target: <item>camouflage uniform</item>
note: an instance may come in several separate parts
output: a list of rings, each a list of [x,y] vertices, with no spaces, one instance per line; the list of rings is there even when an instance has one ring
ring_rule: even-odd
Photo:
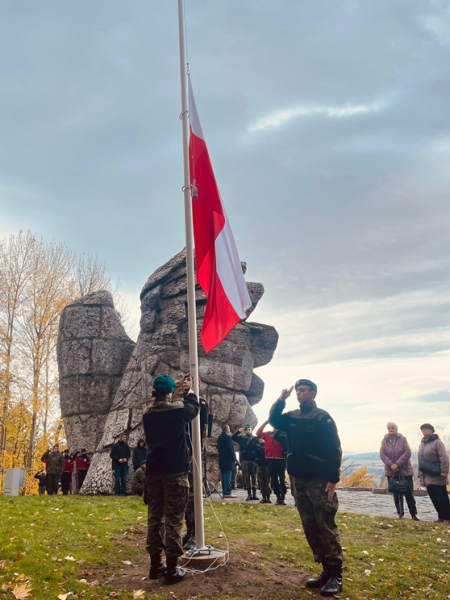
[[[342,571],[343,555],[338,528],[335,522],[335,516],[338,509],[338,501],[336,493],[330,503],[325,489],[328,482],[335,483],[339,482],[342,452],[336,426],[330,415],[325,411],[317,407],[315,401],[299,405],[301,409],[284,413],[285,401],[279,400],[271,408],[269,422],[276,429],[286,432],[288,449],[287,466],[290,477],[294,497],[302,522],[306,538],[312,550],[315,560],[323,564],[324,570],[341,577]]]
[[[257,489],[257,467],[256,463],[252,460],[242,460],[241,464],[242,466],[242,473],[243,477],[244,489],[248,490],[252,488]]]
[[[181,543],[181,531],[188,498],[189,488],[188,473],[176,473],[164,475],[145,475],[146,497],[148,501],[148,522],[147,549],[150,555],[165,550],[166,559],[177,558],[183,554],[183,549]]]
[[[328,493],[324,491],[327,483],[323,478],[305,479],[292,476],[291,479],[296,506],[300,515],[306,539],[313,553],[315,562],[326,564],[331,568],[342,568],[343,555],[338,528],[335,521],[335,517],[339,505],[336,493],[331,503],[328,499]]]
[[[194,491],[193,472],[191,469],[188,473],[189,490],[187,503],[186,507],[185,518],[187,524],[195,524],[194,499]]]
[[[258,485],[261,492],[263,496],[272,494],[271,493],[270,481],[269,466],[261,466],[257,465],[257,471]]]
[[[46,459],[48,461],[47,472],[47,491],[48,495],[58,494],[58,486],[59,480],[65,469],[65,461],[63,455],[59,452],[54,452],[48,451],[43,454],[42,459],[43,463]]]
[[[140,496],[142,496],[144,491],[145,479],[145,472],[143,468],[139,467],[135,472],[133,476],[131,487],[133,494]]]

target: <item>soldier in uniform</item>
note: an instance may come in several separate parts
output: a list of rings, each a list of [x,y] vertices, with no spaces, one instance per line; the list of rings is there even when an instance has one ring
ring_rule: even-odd
[[[279,399],[271,408],[269,422],[276,429],[286,432],[289,451],[287,462],[287,468],[291,478],[296,505],[301,518],[306,538],[314,556],[314,560],[323,565],[323,572],[316,578],[309,579],[305,585],[310,588],[320,588],[322,596],[331,596],[342,591],[342,571],[343,555],[338,528],[335,522],[335,516],[338,509],[338,501],[335,489],[340,476],[342,453],[336,425],[330,415],[325,411],[318,408],[315,399],[317,392],[317,385],[310,380],[300,379],[294,384],[300,409],[283,414],[286,401],[294,388],[283,390]]]
[[[196,395],[190,389],[185,398],[171,398],[176,389],[176,382],[170,376],[159,376],[153,382],[152,394],[155,403],[144,413],[143,421],[148,450],[146,464],[145,492],[148,503],[148,525],[147,548],[151,561],[149,579],[157,579],[164,576],[164,584],[174,584],[184,579],[187,571],[177,566],[178,559],[183,553],[181,533],[188,497],[189,488],[188,475],[190,463],[186,437],[186,425],[196,417],[199,411],[199,405]],[[162,561],[162,553],[165,549],[167,568]]]
[[[144,492],[145,478],[145,473],[146,461],[142,459],[140,466],[136,470],[133,475],[133,477],[131,485],[131,489],[134,494],[142,497]]]
[[[250,425],[247,425],[243,428],[241,428],[232,435],[232,440],[239,444],[240,459],[244,486],[248,494],[246,501],[256,500],[260,499],[256,496],[257,480],[257,466],[248,447],[248,443],[256,437],[252,435],[252,430]]]
[[[260,503],[272,503],[270,498],[271,490],[270,484],[269,463],[266,458],[265,445],[265,440],[262,438],[252,438],[251,442],[248,444],[254,459],[257,466],[257,476],[259,489],[263,497]]]
[[[47,491],[48,495],[53,495],[58,493],[58,486],[59,480],[65,469],[65,460],[59,450],[59,445],[55,444],[52,449],[47,450],[42,457],[42,462],[48,461],[47,468]]]

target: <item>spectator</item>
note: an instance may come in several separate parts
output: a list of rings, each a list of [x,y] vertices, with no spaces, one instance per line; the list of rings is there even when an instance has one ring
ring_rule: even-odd
[[[58,484],[65,467],[65,462],[63,456],[59,451],[59,445],[55,444],[52,449],[47,450],[42,457],[42,461],[48,460],[47,473],[47,491],[48,495],[53,495],[58,493]]]
[[[264,440],[265,444],[265,454],[268,462],[268,466],[272,488],[277,498],[276,505],[286,505],[285,498],[286,494],[285,475],[286,465],[283,444],[275,438],[276,431],[264,432],[264,429],[269,422],[266,420],[256,432],[257,437]]]
[[[437,522],[450,524],[450,503],[447,491],[449,468],[449,460],[445,446],[439,438],[431,424],[426,423],[421,426],[423,438],[418,452],[419,472],[419,479],[422,486],[426,486],[427,491],[438,514]]]
[[[226,424],[222,426],[222,432],[217,441],[217,445],[219,457],[219,467],[221,472],[222,490],[224,498],[236,498],[237,496],[232,494],[231,485],[231,480],[233,467],[235,467],[236,457],[233,442],[230,435],[230,427]]]
[[[35,475],[34,478],[38,479],[39,483],[38,482],[39,495],[45,495],[46,488],[47,484],[47,476],[44,469],[40,469]]]
[[[124,433],[119,436],[119,440],[111,446],[110,456],[112,460],[112,465],[115,477],[115,495],[126,495],[128,467],[128,461],[131,456],[131,451],[126,441],[127,437],[126,433]]]
[[[244,487],[247,490],[248,494],[246,501],[256,500],[260,499],[256,496],[257,482],[257,466],[248,447],[248,443],[254,439],[250,425],[247,425],[243,428],[241,428],[232,435],[232,440],[239,444],[240,462],[242,466],[242,472]]]
[[[416,503],[413,494],[413,477],[414,473],[411,461],[411,451],[406,438],[402,435],[398,433],[398,426],[394,423],[390,422],[386,424],[388,432],[384,437],[381,444],[380,453],[381,459],[385,466],[385,474],[389,482],[393,477],[397,479],[401,477],[408,483],[409,489],[407,494],[405,494],[409,511],[413,520],[418,521]],[[394,501],[399,519],[402,519],[404,515],[404,508],[403,495],[394,493]]]
[[[258,437],[252,439],[252,441],[248,443],[257,466],[257,472],[258,484],[262,497],[261,503],[272,503],[270,499],[271,490],[270,485],[269,463],[266,458],[265,441],[263,438],[256,438]]]
[[[133,468],[135,472],[139,469],[142,462],[146,460],[147,450],[146,443],[144,439],[139,439],[136,448],[134,448],[132,458]]]
[[[77,468],[78,472],[78,491],[82,490],[81,489],[89,468],[90,468],[91,461],[87,453],[85,448],[82,448],[80,454],[76,453],[74,456],[76,459]]]
[[[65,467],[64,472],[61,476],[61,488],[64,495],[68,495],[72,481],[72,475],[74,468],[74,463],[75,459],[69,455],[69,450],[67,449],[63,451],[63,455],[65,462]]]
[[[145,475],[146,461],[142,459],[140,466],[135,470],[132,481],[131,488],[133,494],[137,495],[142,497],[144,492],[145,481]]]

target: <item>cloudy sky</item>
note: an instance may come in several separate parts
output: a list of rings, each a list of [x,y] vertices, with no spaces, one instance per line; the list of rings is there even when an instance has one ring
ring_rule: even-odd
[[[281,339],[273,362],[258,372],[266,381],[266,394],[256,411],[261,421],[281,389],[303,376],[315,380],[319,387],[318,402],[336,418],[345,451],[377,451],[387,420],[395,420],[414,446],[419,441],[418,427],[423,420],[450,429],[450,100],[450,9],[447,0],[214,0],[186,0],[189,59],[198,108],[220,187],[242,259],[248,263],[247,279],[264,283],[267,292],[252,318],[277,327]],[[37,235],[64,241],[75,250],[97,255],[139,312],[138,294],[149,274],[184,246],[177,14],[175,0],[62,2],[54,0],[23,3],[0,0],[0,236],[30,227]]]

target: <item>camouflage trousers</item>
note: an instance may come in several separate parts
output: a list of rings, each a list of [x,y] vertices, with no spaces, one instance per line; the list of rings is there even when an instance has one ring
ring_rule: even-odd
[[[248,490],[252,488],[257,489],[257,466],[254,461],[250,461],[244,460],[242,463],[242,469],[244,489]]]
[[[236,487],[236,482],[237,468],[236,466],[234,470],[232,470],[231,481],[231,488],[233,491]]]
[[[257,466],[257,471],[258,485],[261,492],[264,496],[271,494],[270,479],[269,468],[268,466]]]
[[[193,524],[195,525],[194,499],[194,491],[193,472],[191,469],[188,473],[189,488],[188,499],[185,514],[185,519],[186,523]]]
[[[165,549],[166,559],[178,557],[183,554],[181,539],[181,531],[188,498],[189,488],[188,473],[177,473],[166,475],[146,475],[145,479],[146,495],[148,502],[148,529],[146,549],[150,555],[159,554]]]
[[[301,518],[305,536],[314,556],[314,560],[325,565],[329,568],[341,571],[343,560],[343,553],[338,529],[334,519],[338,509],[338,499],[335,493],[332,502],[328,502],[328,495],[325,491],[326,481],[318,478],[310,479],[303,479],[292,476],[291,480],[295,502]]]

